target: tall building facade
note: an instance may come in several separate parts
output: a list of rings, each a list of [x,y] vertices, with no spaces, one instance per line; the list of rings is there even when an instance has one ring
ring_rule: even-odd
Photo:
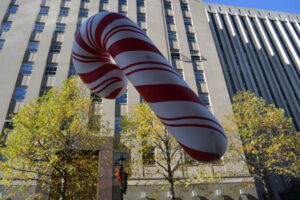
[[[250,89],[258,95],[264,97],[268,103],[273,103],[286,110],[287,116],[293,117],[295,126],[298,130],[300,126],[299,98],[300,92],[300,63],[299,59],[300,47],[300,15],[212,4],[206,4],[199,0],[30,0],[1,0],[0,5],[0,125],[0,129],[9,128],[10,114],[18,113],[20,107],[52,88],[61,84],[63,80],[76,73],[71,58],[71,51],[74,35],[84,21],[90,16],[103,11],[119,12],[136,22],[148,35],[194,91],[221,122],[225,121],[224,114],[231,113],[231,100],[235,92],[246,89]],[[224,181],[209,186],[209,191],[201,191],[201,184],[194,184],[186,191],[181,192],[183,199],[194,199],[201,196],[210,199],[215,199],[221,196],[236,199],[245,193],[257,198],[253,179],[244,168],[245,162],[234,166],[216,164],[209,169],[212,173],[217,172],[224,173]],[[127,92],[116,100],[95,99],[95,107],[104,114],[104,119],[109,121],[115,135],[119,130],[118,126],[124,115],[129,111],[132,106],[141,101],[141,97],[130,83]],[[142,180],[130,180],[126,199],[154,198],[152,194],[158,189],[153,186],[144,185]],[[113,173],[112,166],[105,171],[106,183],[100,187],[105,189],[100,193],[109,199],[118,199],[117,189],[118,184],[112,180]],[[167,191],[158,191],[158,199],[168,199]],[[236,176],[226,176],[226,170],[233,169],[238,172]],[[285,189],[284,182],[277,183],[278,191]],[[117,151],[111,159],[117,160],[119,155]],[[248,187],[242,187],[243,183],[248,183]],[[146,176],[144,180],[152,179]],[[192,165],[189,170],[194,170]]]

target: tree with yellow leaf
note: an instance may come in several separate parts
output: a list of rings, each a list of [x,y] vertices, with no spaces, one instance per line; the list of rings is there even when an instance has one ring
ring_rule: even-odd
[[[126,163],[131,170],[131,177],[140,178],[145,178],[149,177],[160,180],[162,179],[167,182],[160,181],[159,183],[164,189],[166,185],[171,195],[172,200],[178,199],[179,194],[175,194],[175,185],[183,187],[194,181],[206,180],[216,178],[211,174],[207,173],[203,170],[205,165],[195,161],[186,154],[174,138],[166,129],[155,115],[147,103],[142,103],[136,105],[129,114],[124,117],[120,126],[121,130],[120,139],[121,142],[118,148],[126,151],[131,154],[130,160]],[[195,173],[193,177],[188,176],[188,166],[193,166],[199,170]]]
[[[28,199],[40,199],[46,196],[50,199],[60,199],[64,200],[73,199],[76,195],[76,199],[96,199],[96,194],[98,178],[98,154],[99,146],[106,141],[104,136],[110,131],[102,120],[100,115],[96,116],[92,111],[92,101],[88,96],[88,91],[81,83],[78,78],[74,77],[65,81],[63,86],[52,89],[48,93],[24,106],[20,109],[19,113],[12,117],[12,130],[6,131],[8,137],[2,138],[2,146],[0,150],[3,160],[0,164],[0,170],[2,173],[1,183],[7,187],[7,194],[2,194],[7,198],[16,195],[25,194],[34,187],[34,192],[25,197]]]
[[[237,93],[234,97],[232,106],[234,114],[227,117],[233,122],[229,127],[238,127],[234,130],[237,134],[233,134],[242,139],[242,149],[245,153],[245,155],[239,153],[240,159],[244,159],[247,164],[250,171],[254,176],[256,178],[263,183],[266,191],[266,196],[268,199],[272,199],[272,192],[268,183],[271,176],[281,175],[287,178],[298,176],[300,163],[298,158],[299,154],[299,132],[296,132],[292,124],[292,119],[289,119],[284,116],[284,110],[277,108],[273,105],[266,105],[265,101],[261,98],[256,97],[256,95],[248,91]],[[235,146],[235,143],[231,143],[228,149],[232,151],[235,149],[237,152],[241,152],[238,146]],[[232,159],[237,159],[236,157]]]

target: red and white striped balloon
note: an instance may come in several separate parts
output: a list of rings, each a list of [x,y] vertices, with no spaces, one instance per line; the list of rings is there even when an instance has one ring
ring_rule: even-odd
[[[77,33],[73,45],[72,57],[77,72],[80,77],[94,93],[104,98],[113,99],[121,95],[126,88],[128,78],[143,98],[147,101],[154,112],[187,153],[193,158],[199,161],[213,161],[218,159],[225,153],[227,146],[227,139],[224,130],[212,114],[174,69],[144,32],[132,21],[121,14],[109,12],[102,12],[87,19]],[[110,59],[110,55],[115,60],[117,64],[113,64]]]

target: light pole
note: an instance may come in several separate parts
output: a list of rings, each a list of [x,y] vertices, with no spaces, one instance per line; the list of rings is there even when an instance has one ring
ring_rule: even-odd
[[[123,177],[123,166],[125,159],[123,155],[123,152],[120,156],[119,160],[120,166],[120,172],[119,170],[120,178],[120,199],[123,200],[123,180],[124,182]]]

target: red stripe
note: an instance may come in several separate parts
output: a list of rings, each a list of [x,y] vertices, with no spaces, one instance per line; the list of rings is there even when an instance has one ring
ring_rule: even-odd
[[[122,88],[119,88],[117,89],[111,93],[107,96],[104,98],[111,99],[115,99],[118,95]]]
[[[131,29],[120,29],[122,30],[118,30],[109,35],[105,41],[104,39],[103,45],[106,49],[106,45],[109,39],[115,34],[119,32],[124,31],[132,32],[143,35],[144,36],[146,36],[142,33]]]
[[[109,72],[115,70],[119,69],[116,65],[112,64],[106,64],[101,66],[100,66],[96,69],[90,72],[86,73],[78,73],[83,82],[87,84],[93,82],[97,80]]]
[[[133,63],[121,69],[124,70],[122,71],[126,70],[126,69],[136,65],[150,64],[154,64],[163,65],[168,67],[172,69],[174,69],[172,66],[161,62],[151,61],[146,61],[142,62],[139,62]]]
[[[81,34],[80,29],[79,30],[76,34],[75,39],[78,45],[83,49],[88,52],[92,54],[97,55],[100,53],[89,46],[89,45],[85,43],[85,42],[82,38]]]
[[[115,80],[109,83],[104,87],[101,89],[97,91],[94,91],[95,94],[97,94],[101,92],[111,85],[115,83],[121,81],[119,80]]]
[[[183,117],[171,118],[162,117],[157,115],[158,118],[162,120],[173,121],[179,120],[190,119],[195,119],[206,120],[214,123],[220,127],[222,126],[217,122],[209,118],[198,116],[187,116]]]
[[[102,59],[102,57],[104,57],[110,61],[109,54],[104,52],[97,53],[99,54],[96,56],[85,56],[81,54],[77,54],[76,52],[72,51],[72,54],[78,57],[80,57],[86,59]]]
[[[117,80],[121,81],[122,79],[118,77],[113,77],[108,79],[107,79],[103,81],[94,87],[92,88],[90,88],[90,90],[94,90],[102,85],[107,82],[111,80]]]
[[[131,25],[125,24],[127,25],[120,25],[113,28],[107,32],[103,39],[103,43],[105,47],[106,45],[106,43],[108,39],[107,40],[108,35],[109,37],[111,36],[110,33],[119,28],[128,27],[134,28],[135,29],[144,35],[145,35],[140,29],[132,25]],[[124,30],[123,28],[122,30]]]
[[[107,26],[109,24],[116,20],[124,18],[125,19],[127,19],[128,18],[124,16],[117,13],[110,13],[101,19],[95,31],[95,36],[96,42],[100,48],[103,48],[103,46],[101,42],[101,37],[104,30]]]
[[[91,29],[91,27],[90,23],[91,19],[93,19],[93,17],[91,18],[88,18],[86,25],[86,34],[88,41],[90,45],[91,46],[95,49],[97,49],[97,46],[93,46],[95,45],[91,42],[90,34],[92,33],[90,29],[90,32],[88,29],[89,25]]]
[[[158,85],[148,85],[136,86],[136,88],[141,95],[147,102],[152,103],[168,101],[189,101],[201,104],[201,105],[205,106],[205,105],[193,91],[189,88],[183,86],[172,84],[160,84]]]
[[[143,40],[138,39],[134,38],[128,38],[120,40],[119,40],[109,47],[108,51],[112,57],[114,57],[120,53],[127,51],[135,51],[139,50],[144,51],[149,51],[154,52],[162,56],[163,56],[157,48],[151,44]]]
[[[220,158],[220,156],[218,154],[214,153],[200,151],[192,149],[180,143],[179,143],[182,148],[194,159],[198,160],[199,161],[209,162],[219,160]]]
[[[126,76],[128,76],[132,74],[140,71],[155,70],[167,71],[174,74],[180,78],[181,78],[180,75],[179,75],[175,72],[168,69],[163,68],[159,67],[150,67],[152,68],[148,67],[150,68],[140,68],[132,71],[128,73],[126,73]]]
[[[212,129],[216,131],[221,134],[221,135],[225,137],[226,141],[227,139],[224,133],[215,127],[209,125],[203,124],[170,124],[163,122],[162,122],[164,125],[172,127],[198,127]]]
[[[92,27],[93,21],[96,16],[97,15],[94,15],[91,20],[90,24],[88,25],[90,26],[89,30],[91,37],[92,42],[97,50],[97,47],[99,50],[99,47],[96,42],[94,37],[93,36],[92,31]]]

